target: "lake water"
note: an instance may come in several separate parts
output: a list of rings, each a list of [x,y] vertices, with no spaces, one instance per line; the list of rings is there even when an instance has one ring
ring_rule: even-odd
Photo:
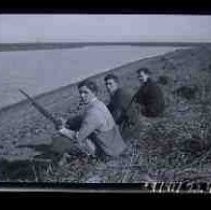
[[[118,46],[95,46],[91,47],[77,48],[29,51],[20,51],[0,52],[0,108],[17,102],[23,99],[23,96],[18,92],[18,88],[22,88],[32,95],[35,95],[55,89],[83,79],[94,74],[106,71],[110,69],[139,59],[162,54],[178,49],[178,47],[164,47]]]

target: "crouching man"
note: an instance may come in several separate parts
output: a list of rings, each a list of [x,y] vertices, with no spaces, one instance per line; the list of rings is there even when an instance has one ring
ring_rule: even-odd
[[[80,121],[79,129],[74,130],[67,128],[66,123],[63,123],[59,132],[62,135],[66,136],[70,142],[72,140],[77,142],[82,151],[89,155],[92,155],[101,158],[117,157],[123,153],[126,149],[126,145],[122,138],[118,128],[110,112],[104,103],[98,99],[96,95],[97,93],[97,87],[95,83],[88,80],[79,83],[78,88],[80,96],[81,101],[85,104],[85,110],[81,118],[81,123]]]
[[[134,101],[141,106],[141,111],[143,116],[145,116],[149,118],[155,118],[161,116],[164,111],[165,107],[165,102],[162,90],[160,88],[151,78],[151,73],[149,69],[147,68],[141,68],[137,70],[137,76],[141,84],[142,84],[137,92],[134,97]]]

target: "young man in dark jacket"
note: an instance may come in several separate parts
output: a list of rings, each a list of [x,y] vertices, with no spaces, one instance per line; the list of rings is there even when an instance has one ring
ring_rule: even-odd
[[[163,94],[160,88],[151,78],[151,73],[148,68],[142,68],[137,70],[137,76],[140,81],[142,85],[141,86],[135,95],[134,99],[134,103],[135,102],[141,106],[141,111],[144,116],[149,117],[156,117],[161,116],[162,112],[163,113],[165,106],[165,104]]]
[[[128,92],[128,91],[124,89],[119,87],[119,79],[116,75],[112,74],[108,74],[104,79],[107,90],[110,96],[110,101],[107,107],[110,111],[116,123],[119,125],[125,120],[126,116],[126,112],[129,104],[131,100],[131,96]]]

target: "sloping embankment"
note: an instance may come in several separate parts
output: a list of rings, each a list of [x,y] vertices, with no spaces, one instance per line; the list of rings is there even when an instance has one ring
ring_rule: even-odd
[[[139,68],[145,66],[149,67],[152,70],[154,79],[159,81],[166,97],[167,107],[167,114],[171,114],[179,110],[174,108],[182,106],[178,109],[185,110],[186,105],[186,99],[181,98],[182,103],[178,103],[177,99],[173,93],[180,88],[186,86],[197,86],[198,90],[194,103],[199,103],[202,98],[203,94],[207,92],[203,89],[209,89],[210,85],[211,61],[211,47],[195,47],[197,48],[179,50],[163,55],[144,59],[110,70],[120,77],[121,84],[133,92],[138,89],[139,83],[137,80],[135,71]],[[52,136],[57,134],[52,124],[33,108],[29,102],[24,101],[13,106],[4,109],[0,111],[0,158],[8,160],[30,160],[37,154],[33,149],[25,147],[21,147],[21,145],[40,144],[46,144],[50,143]],[[42,95],[35,99],[52,113],[58,116],[68,117],[72,116],[77,112],[78,100],[77,84],[73,84]],[[105,102],[109,99],[105,89],[103,78],[108,72],[92,77],[97,83],[100,88],[99,98]],[[204,99],[208,101],[211,99],[210,95],[206,95]]]

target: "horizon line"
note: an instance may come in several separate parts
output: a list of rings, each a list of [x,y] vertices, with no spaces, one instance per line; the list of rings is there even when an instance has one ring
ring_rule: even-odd
[[[36,41],[20,42],[0,42],[0,44],[37,44],[48,43],[52,44],[61,43],[85,43],[83,44],[90,43],[124,43],[122,44],[127,43],[211,43],[211,39],[210,41],[206,41],[200,40],[202,41]]]

